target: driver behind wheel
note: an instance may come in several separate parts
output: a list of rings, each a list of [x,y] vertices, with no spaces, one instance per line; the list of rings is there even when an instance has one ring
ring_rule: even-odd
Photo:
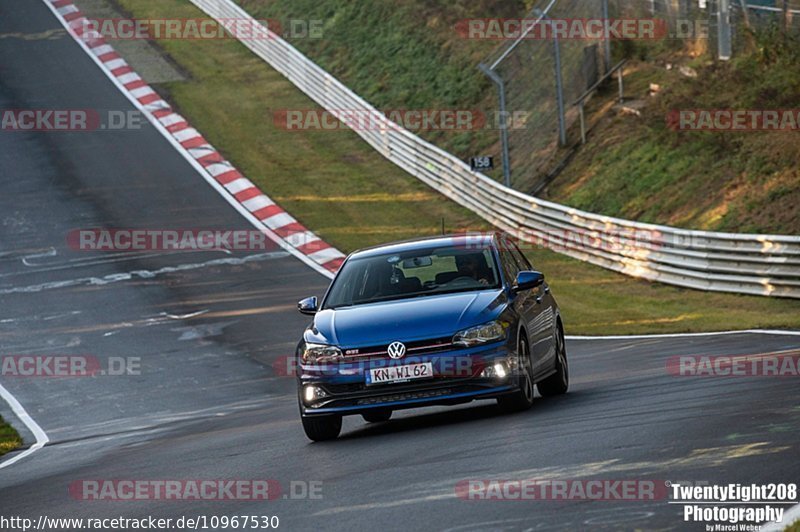
[[[481,253],[457,255],[455,259],[459,275],[469,277],[484,285],[489,285],[492,274],[486,262],[485,256]]]

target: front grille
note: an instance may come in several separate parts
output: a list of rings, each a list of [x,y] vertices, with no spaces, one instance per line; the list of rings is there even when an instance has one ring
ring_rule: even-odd
[[[438,386],[447,385],[454,382],[454,378],[435,378],[424,380],[407,382],[403,383],[392,383],[380,384],[369,386],[364,382],[346,383],[324,383],[323,386],[327,392],[334,396],[343,394],[374,393],[380,393],[380,390],[405,393],[407,391],[415,391],[433,386]],[[459,383],[469,381],[470,377],[456,379]]]
[[[439,352],[448,350],[453,348],[452,337],[441,337],[439,338],[408,342],[403,342],[406,347],[406,356],[413,355],[419,355]],[[389,343],[384,344],[355,348],[341,347],[342,351],[346,359],[357,359],[371,357],[382,357],[387,356]]]
[[[413,400],[428,400],[435,401],[439,398],[464,393],[487,391],[497,388],[497,383],[490,380],[478,379],[468,379],[463,381],[444,383],[434,383],[429,381],[424,384],[408,384],[378,389],[372,388],[328,396],[318,406],[323,408],[356,407],[399,402]],[[326,390],[330,389],[331,385],[325,385]],[[444,402],[452,399],[443,399]],[[457,398],[452,400],[458,402]]]
[[[356,404],[360,406],[366,405],[402,401],[408,400],[432,398],[451,394],[453,390],[445,388],[446,389],[440,389],[412,392],[398,393],[387,395],[376,396],[359,399]]]
[[[331,394],[342,394],[358,392],[362,391],[367,387],[363,382],[361,383],[330,384],[324,384],[324,388]]]

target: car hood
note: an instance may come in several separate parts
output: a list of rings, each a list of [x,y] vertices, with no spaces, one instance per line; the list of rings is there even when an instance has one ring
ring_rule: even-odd
[[[501,289],[429,296],[319,311],[315,316],[314,321],[306,333],[306,341],[350,347],[362,347],[398,341],[410,341],[449,336],[462,329],[485,323],[494,319],[501,313],[507,301],[505,292]]]

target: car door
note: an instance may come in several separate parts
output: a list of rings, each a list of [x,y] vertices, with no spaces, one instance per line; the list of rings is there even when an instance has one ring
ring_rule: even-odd
[[[528,291],[534,303],[534,309],[531,313],[533,317],[528,329],[535,338],[532,342],[531,349],[540,364],[538,368],[534,368],[535,374],[550,372],[555,367],[556,351],[555,337],[556,325],[554,308],[546,281],[542,285],[532,290]],[[530,271],[535,270],[533,266],[519,249],[515,243],[510,242],[509,246],[511,254],[520,265],[520,269]]]
[[[546,370],[543,361],[544,353],[541,348],[543,334],[540,315],[542,305],[536,302],[538,289],[520,291],[514,296],[513,305],[526,331],[530,350],[532,357],[532,370],[534,377]],[[509,284],[513,285],[519,272],[523,267],[517,258],[515,258],[508,246],[502,246],[499,252],[505,276],[509,280]]]

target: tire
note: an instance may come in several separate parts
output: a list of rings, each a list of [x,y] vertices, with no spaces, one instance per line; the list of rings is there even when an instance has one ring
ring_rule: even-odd
[[[557,327],[556,342],[556,373],[537,384],[537,388],[541,395],[545,397],[560,395],[566,393],[569,386],[569,371],[563,331],[560,322]]]
[[[303,427],[307,437],[313,441],[322,441],[336,439],[340,433],[342,425],[342,416],[319,416],[317,417],[301,417]]]
[[[498,404],[505,412],[520,412],[530,409],[534,401],[534,385],[532,375],[532,363],[527,339],[523,334],[520,339],[518,351],[520,362],[521,373],[520,378],[522,382],[519,390],[511,394],[504,396],[498,398]]]
[[[379,409],[362,414],[364,420],[369,423],[373,423],[386,422],[391,418],[392,414],[392,410],[383,410]]]

